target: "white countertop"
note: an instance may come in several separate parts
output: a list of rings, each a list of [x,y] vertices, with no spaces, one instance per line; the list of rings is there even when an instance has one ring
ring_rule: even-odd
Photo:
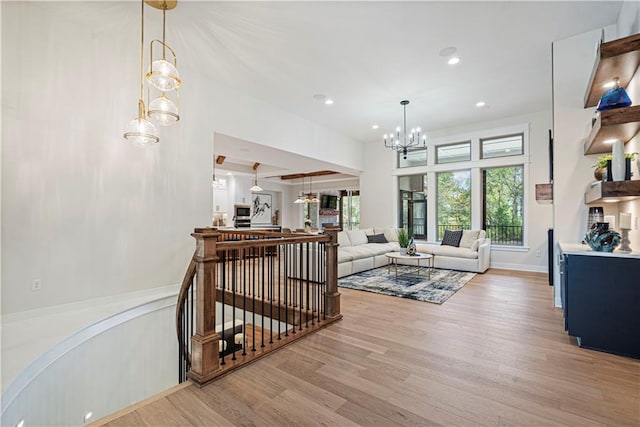
[[[559,242],[559,245],[563,253],[567,254],[576,255],[580,255],[597,256],[608,257],[631,258],[635,258],[640,259],[640,251],[636,250],[629,253],[618,252],[617,248],[614,252],[609,252],[595,251],[590,248],[587,244],[573,243]]]

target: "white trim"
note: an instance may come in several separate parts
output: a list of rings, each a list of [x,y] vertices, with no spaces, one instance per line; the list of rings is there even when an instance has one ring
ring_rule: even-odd
[[[493,251],[500,252],[528,252],[530,251],[530,247],[526,246],[518,246],[498,245],[494,245],[492,242],[491,246],[491,250]]]
[[[547,269],[543,266],[537,265],[517,264],[511,263],[497,263],[492,261],[490,267],[491,268],[512,270],[523,271],[535,272],[542,273],[547,273]],[[551,286],[548,287],[552,288]]]

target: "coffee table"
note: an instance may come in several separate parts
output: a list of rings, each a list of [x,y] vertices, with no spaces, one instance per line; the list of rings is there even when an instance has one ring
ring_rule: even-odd
[[[392,265],[395,267],[395,277],[397,280],[398,272],[397,268],[398,264],[398,260],[412,260],[416,261],[417,269],[406,273],[413,273],[418,274],[424,266],[430,279],[430,274],[433,267],[433,255],[430,254],[418,253],[414,255],[404,255],[399,252],[390,252],[385,254],[388,259],[388,274]],[[420,262],[424,260],[426,261],[426,265],[422,266]]]

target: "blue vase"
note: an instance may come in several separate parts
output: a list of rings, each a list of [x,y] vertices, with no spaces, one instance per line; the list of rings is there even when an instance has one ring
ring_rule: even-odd
[[[619,87],[619,82],[618,78],[615,78],[615,83],[613,88],[606,91],[602,96],[599,102],[597,107],[597,111],[601,111],[630,106],[632,103],[624,88]]]

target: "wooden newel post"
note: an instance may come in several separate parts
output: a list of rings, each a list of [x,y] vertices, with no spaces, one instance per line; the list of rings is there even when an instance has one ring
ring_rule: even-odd
[[[326,299],[325,310],[327,319],[333,319],[342,317],[340,306],[340,294],[338,291],[338,273],[337,269],[338,265],[338,233],[341,227],[333,226],[328,226],[323,228],[325,234],[329,236],[331,240],[325,244],[326,250]]]
[[[190,379],[199,385],[203,385],[212,379],[220,368],[219,361],[219,336],[215,331],[216,303],[216,263],[218,259],[216,248],[216,243],[222,233],[213,228],[196,228],[192,234],[196,241],[196,252],[195,259],[197,263],[196,272],[196,302],[194,334],[191,338],[191,369],[187,374]]]

